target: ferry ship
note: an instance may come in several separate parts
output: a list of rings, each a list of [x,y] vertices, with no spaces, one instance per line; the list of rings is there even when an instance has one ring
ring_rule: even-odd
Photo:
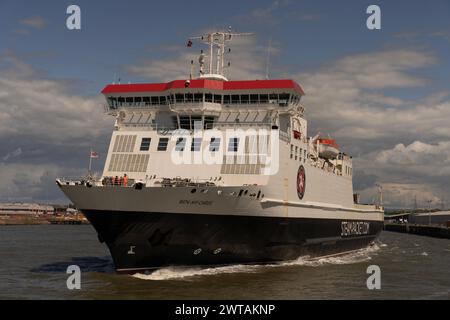
[[[295,259],[302,256],[319,257],[340,254],[366,247],[376,239],[382,229],[384,216],[382,206],[359,204],[353,192],[352,179],[352,158],[342,151],[334,139],[320,135],[309,137],[301,99],[305,93],[299,84],[290,79],[228,80],[225,59],[231,40],[247,35],[227,31],[207,34],[189,39],[188,46],[197,41],[208,46],[208,54],[201,52],[197,72],[192,60],[190,74],[184,79],[161,83],[109,84],[101,92],[106,97],[105,112],[116,119],[104,168],[101,177],[57,178],[57,185],[94,226],[100,241],[108,246],[118,273],[131,273],[147,271],[166,266],[208,266],[232,264],[263,264]]]

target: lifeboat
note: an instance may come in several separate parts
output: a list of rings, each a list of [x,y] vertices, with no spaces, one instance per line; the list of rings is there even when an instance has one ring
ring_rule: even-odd
[[[335,140],[333,139],[323,139],[321,138],[317,140],[319,156],[325,159],[335,159],[339,153],[339,147]]]

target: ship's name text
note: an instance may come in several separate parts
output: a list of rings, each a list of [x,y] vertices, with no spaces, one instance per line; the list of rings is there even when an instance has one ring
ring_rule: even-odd
[[[179,204],[188,205],[196,205],[211,206],[213,202],[212,201],[190,200],[183,200],[183,199],[179,201]]]
[[[370,224],[368,222],[356,221],[342,221],[341,224],[341,236],[343,236],[364,235],[369,234],[369,228]]]

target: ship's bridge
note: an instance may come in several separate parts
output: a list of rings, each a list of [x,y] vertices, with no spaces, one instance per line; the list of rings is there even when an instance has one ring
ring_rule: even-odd
[[[108,100],[108,112],[114,112],[122,108],[134,110],[139,109],[164,109],[168,107],[173,111],[220,111],[222,107],[247,108],[272,108],[298,106],[304,93],[303,89],[294,80],[261,80],[239,81],[223,81],[207,79],[196,79],[192,80],[177,80],[166,83],[138,84],[112,84],[105,87],[102,92]]]

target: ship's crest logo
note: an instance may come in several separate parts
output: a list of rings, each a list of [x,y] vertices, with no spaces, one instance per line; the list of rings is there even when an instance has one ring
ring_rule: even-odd
[[[303,166],[304,165],[301,165],[298,170],[297,177],[297,192],[299,199],[302,199],[304,195],[306,186],[306,179],[305,170]]]

